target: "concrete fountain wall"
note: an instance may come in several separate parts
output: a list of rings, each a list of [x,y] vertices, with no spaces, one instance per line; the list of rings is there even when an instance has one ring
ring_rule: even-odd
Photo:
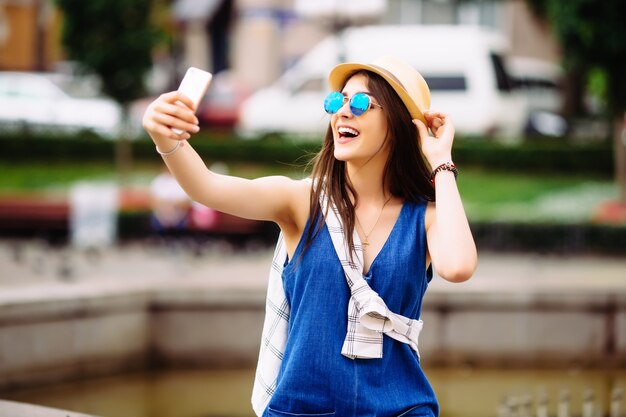
[[[258,285],[229,285],[206,279],[179,280],[54,283],[33,287],[3,290],[0,296],[0,390],[23,387],[161,366],[252,366],[256,363],[264,314],[265,282],[259,281]],[[566,292],[524,287],[520,289],[511,282],[504,286],[482,285],[466,288],[439,282],[432,283],[423,312],[424,330],[420,338],[421,356],[427,363],[447,365],[451,364],[543,366],[599,365],[613,367],[626,366],[626,290],[590,289]]]

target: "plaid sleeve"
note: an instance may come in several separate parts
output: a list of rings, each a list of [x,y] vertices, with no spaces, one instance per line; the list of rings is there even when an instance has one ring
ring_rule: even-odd
[[[269,275],[266,303],[266,310],[259,355],[252,394],[252,406],[257,416],[261,416],[275,391],[278,373],[280,368],[287,339],[288,327],[290,312],[290,307],[287,301],[282,283],[282,274],[287,255],[284,239],[281,232],[278,239]]]

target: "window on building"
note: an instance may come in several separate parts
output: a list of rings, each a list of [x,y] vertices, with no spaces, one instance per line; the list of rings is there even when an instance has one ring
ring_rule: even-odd
[[[383,22],[387,24],[457,24],[476,25],[499,30],[503,30],[503,2],[499,0],[480,0],[468,1],[446,0],[388,0],[387,12]]]
[[[466,91],[467,89],[466,77],[460,74],[459,75],[439,76],[431,76],[425,75],[424,77],[429,87],[430,91]]]

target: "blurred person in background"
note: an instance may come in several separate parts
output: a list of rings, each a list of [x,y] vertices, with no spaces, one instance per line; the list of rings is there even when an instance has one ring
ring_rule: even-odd
[[[179,92],[165,93],[149,105],[142,122],[172,173],[193,199],[221,211],[246,218],[275,221],[281,230],[270,278],[263,338],[252,397],[253,408],[258,416],[438,416],[439,410],[437,398],[420,365],[417,339],[423,323],[419,320],[423,297],[434,270],[447,281],[460,282],[469,279],[477,266],[477,253],[455,180],[458,171],[450,159],[455,129],[447,114],[429,111],[430,92],[422,76],[409,65],[392,57],[384,57],[371,64],[340,64],[328,75],[331,91],[323,105],[332,117],[310,178],[298,180],[277,176],[249,180],[211,172],[187,141],[199,129],[192,102]],[[171,128],[187,131],[178,136]]]
[[[161,236],[171,236],[176,237],[186,232],[188,224],[190,208],[192,203],[189,197],[166,167],[165,166],[161,173],[154,178],[150,185],[150,200],[152,212],[150,222],[152,231]]]

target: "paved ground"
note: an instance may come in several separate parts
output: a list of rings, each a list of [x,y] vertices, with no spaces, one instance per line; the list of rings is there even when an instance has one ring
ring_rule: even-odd
[[[209,242],[199,245],[188,242],[149,242],[126,244],[97,251],[88,251],[67,247],[51,247],[41,241],[0,241],[0,287],[2,293],[32,291],[71,286],[122,287],[135,284],[148,285],[152,282],[188,282],[207,281],[208,286],[223,289],[264,289],[273,249],[261,246],[234,247],[224,242]],[[617,294],[626,301],[626,256],[609,258],[580,256],[568,257],[484,252],[479,255],[479,268],[471,280],[462,284],[451,284],[439,278],[434,280],[429,291],[449,296],[506,294],[519,296],[530,293],[591,295],[596,294]]]

